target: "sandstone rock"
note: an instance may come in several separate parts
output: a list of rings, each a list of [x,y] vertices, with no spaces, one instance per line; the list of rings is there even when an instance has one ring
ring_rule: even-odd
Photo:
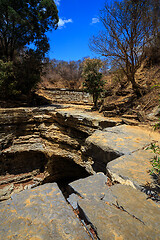
[[[51,240],[55,239],[57,240],[68,239],[79,240],[90,239],[90,238],[71,209],[66,202],[63,196],[55,183],[50,184],[46,184],[42,186],[35,188],[32,190],[27,190],[20,194],[14,195],[12,196],[12,200],[9,200],[0,204],[0,208],[1,212],[0,219],[1,224],[0,229],[0,239],[21,239],[25,240],[32,239],[42,239]]]
[[[137,118],[138,120],[137,115],[133,115],[125,114],[121,116],[123,117],[122,118],[132,119],[132,120],[136,119],[137,121]]]
[[[104,118],[105,117],[116,117],[118,113],[116,112],[118,111],[103,111]]]
[[[78,208],[78,202],[79,196],[78,198],[77,194],[72,193],[67,199],[67,200],[73,208],[75,210],[79,209]]]
[[[55,145],[51,147],[46,147],[46,154],[47,152],[49,158],[47,163],[45,167],[45,171],[49,174],[45,181],[49,182],[50,181],[65,181],[67,184],[67,181],[72,180],[79,178],[79,176],[86,177],[90,174],[86,171],[87,167],[87,163],[83,162],[81,155],[75,152],[67,151],[64,149],[59,148],[58,145]],[[91,170],[90,168],[91,172],[92,174],[92,168]]]
[[[73,149],[77,149],[80,148],[80,145],[78,141],[74,138],[68,135],[70,133],[66,134],[66,129],[59,125],[55,123],[53,123],[49,126],[44,124],[44,123],[40,125],[39,125],[38,129],[39,129],[41,137],[48,140],[49,141],[56,143],[58,143],[68,145],[72,147]]]
[[[120,175],[120,168],[117,174],[117,162],[119,158],[123,161],[118,163],[121,169],[126,168],[126,162],[128,161],[131,167],[135,164],[142,166],[141,155],[144,155],[143,162],[145,159],[145,153],[139,151],[152,142],[152,140],[159,140],[159,136],[139,127],[130,126],[124,125],[118,126],[122,121],[118,119],[109,119],[104,117],[96,112],[90,112],[84,109],[58,106],[31,108],[5,109],[1,110],[0,121],[1,122],[0,133],[1,142],[0,169],[1,173],[0,184],[2,200],[10,197],[14,199],[3,203],[0,206],[5,206],[6,212],[2,210],[2,228],[3,236],[13,239],[31,239],[35,237],[43,239],[67,239],[67,238],[62,228],[69,229],[66,221],[73,222],[70,226],[74,225],[74,219],[69,220],[65,218],[65,204],[61,205],[63,201],[61,195],[56,185],[46,185],[30,190],[23,191],[20,195],[14,196],[14,192],[20,191],[24,189],[30,189],[45,182],[54,181],[66,184],[81,177],[85,177],[95,172],[92,170],[106,172],[106,166],[109,161],[114,160],[110,168],[115,173],[120,177],[133,183],[137,188],[148,181],[145,174],[143,175],[138,168],[142,180],[137,181],[138,175],[134,174],[135,169],[128,169]],[[151,225],[144,219],[147,223],[143,229],[143,222],[137,220],[140,216],[125,204],[123,205],[124,199],[122,199],[121,205],[127,207],[127,212],[120,208],[116,201],[120,202],[120,197],[117,192],[121,192],[127,200],[129,194],[132,196],[128,203],[132,204],[134,194],[140,199],[138,190],[132,193],[128,188],[111,191],[106,184],[107,178],[104,174],[100,173],[87,178],[74,182],[70,184],[73,193],[69,196],[68,200],[75,210],[78,206],[80,216],[82,216],[82,223],[86,219],[94,225],[101,239],[114,239],[113,236],[119,237],[124,236],[124,239],[146,239],[150,236],[156,239],[157,236],[155,230],[156,219],[151,220]],[[72,230],[69,230],[68,239],[76,239],[74,230],[71,226]],[[85,239],[84,230],[77,234],[80,239]],[[63,221],[59,220],[58,213],[62,211]],[[56,194],[51,194],[51,188],[55,190]],[[128,237],[129,229],[131,229],[131,238]],[[129,161],[128,156],[134,156]],[[148,207],[143,210],[149,212]],[[106,227],[110,229],[107,234]],[[135,153],[140,152],[140,157]],[[83,213],[84,211],[87,217],[85,218]],[[150,232],[153,225],[153,233]],[[133,214],[138,217],[134,219]],[[123,155],[127,156],[123,160]],[[136,203],[132,205],[136,208]],[[144,165],[146,170],[149,168]],[[50,218],[51,214],[55,217]],[[57,222],[54,220],[57,216]],[[32,212],[36,212],[35,216]],[[35,231],[36,235],[32,235]],[[128,195],[125,195],[125,190]],[[7,215],[10,216],[7,220]],[[155,210],[152,208],[154,214]],[[120,226],[122,223],[122,230]]]
[[[0,124],[6,124],[13,123],[11,124],[17,123],[26,122],[32,119],[32,113],[27,110],[29,109],[21,108],[15,108],[13,112],[13,109],[0,109]]]
[[[98,116],[94,113],[86,112],[81,110],[75,109],[60,109],[62,110],[57,110],[57,114],[56,117],[58,122],[66,126],[66,125],[77,129],[90,135],[91,134],[96,130],[94,129],[102,129],[108,127],[112,127],[118,124],[120,124],[121,121],[118,119],[106,119],[105,117],[99,116]]]
[[[46,121],[50,121],[51,117],[50,117],[52,112],[54,112],[56,108],[55,106],[51,106],[49,107],[35,107],[27,108],[29,107],[23,108],[2,108],[0,110],[0,124],[5,124],[3,125],[12,124],[20,124],[29,122],[40,121],[38,122]],[[46,114],[49,113],[51,114]]]
[[[4,175],[8,173],[11,174],[18,174],[26,172],[30,172],[37,169],[41,169],[42,165],[43,167],[46,161],[46,158],[44,153],[45,147],[43,143],[39,138],[34,138],[34,137],[29,140],[27,144],[26,139],[21,138],[22,142],[19,140],[17,143],[15,140],[15,144],[10,147],[2,151],[1,157],[0,172],[1,175]]]
[[[146,218],[143,222],[144,218],[140,219],[135,215],[130,214],[129,209],[125,209],[122,205],[111,205],[107,202],[101,201],[94,199],[93,200],[87,199],[79,199],[78,203],[85,216],[93,225],[97,231],[97,234],[100,239],[159,239],[159,226],[158,228],[159,211],[157,212],[158,209],[155,206],[154,209],[149,206],[145,206],[142,208],[142,212],[145,213],[149,210],[151,210]],[[129,205],[133,206],[133,202],[137,204],[134,205],[135,210],[137,207],[141,212],[141,206],[143,206],[143,199],[138,198],[136,202],[135,197],[133,197],[130,201],[130,197],[125,195],[125,198],[127,198]],[[151,218],[154,211],[155,215],[154,220],[151,220],[151,224],[147,225],[150,220],[150,216]],[[141,201],[140,207],[138,206],[139,201]]]
[[[63,136],[62,134],[56,135],[49,130],[46,138],[50,140],[52,139],[53,143],[45,140],[36,135],[21,136],[17,139],[14,140],[12,145],[8,148],[3,150],[1,156],[0,168],[0,172],[3,185],[11,182],[15,183],[14,184],[13,192],[18,191],[18,188],[14,185],[22,181],[32,187],[39,185],[43,181],[57,181],[64,178],[69,179],[77,179],[80,175],[83,177],[88,175],[85,169],[92,172],[92,170],[89,166],[88,163],[84,163],[81,158],[81,154],[74,149],[79,145],[77,141],[72,140],[69,136],[65,135],[61,141],[66,145],[70,145],[70,149],[63,149],[63,146],[59,146],[60,138],[57,145],[56,140],[60,137],[59,135]],[[40,172],[44,174],[40,181],[37,181],[31,172],[38,170],[37,174]],[[11,192],[6,191],[5,200],[11,196]],[[2,200],[5,198],[0,193],[0,199]],[[27,173],[23,175],[23,180],[21,174],[23,173]],[[28,187],[23,184],[24,189]],[[5,182],[3,182],[3,175],[5,179]],[[74,143],[77,145],[73,147]],[[30,177],[27,175],[29,173]],[[73,149],[72,151],[71,146]]]
[[[43,182],[46,176],[45,175],[45,174],[39,172],[39,169],[35,170],[32,170],[34,171],[28,173],[14,174],[8,174],[0,176],[0,201],[5,200],[11,198],[11,197],[13,194],[14,193],[20,192],[26,189],[30,189],[39,185]]]

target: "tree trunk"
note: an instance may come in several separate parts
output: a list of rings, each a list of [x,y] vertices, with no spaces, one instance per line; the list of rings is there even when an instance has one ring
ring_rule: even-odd
[[[93,98],[94,108],[98,109],[97,108],[98,94],[96,93],[93,94]]]
[[[140,87],[136,82],[135,80],[135,76],[133,75],[131,76],[129,76],[128,79],[131,83],[132,84],[132,88],[136,94],[138,98],[142,96],[142,93]]]

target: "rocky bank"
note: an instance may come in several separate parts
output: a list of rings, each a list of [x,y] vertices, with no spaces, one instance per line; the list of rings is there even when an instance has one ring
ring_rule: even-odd
[[[154,154],[145,149],[152,143],[156,142],[160,144],[160,135],[144,126],[132,126],[124,124],[123,119],[109,118],[95,112],[90,112],[90,107],[62,105],[57,104],[46,107],[0,109],[0,201],[1,218],[0,239],[30,239],[34,240],[47,239],[99,239],[103,240],[114,239],[160,239],[160,233],[159,224],[160,220],[159,189],[157,183],[148,172],[151,168],[150,160]]]

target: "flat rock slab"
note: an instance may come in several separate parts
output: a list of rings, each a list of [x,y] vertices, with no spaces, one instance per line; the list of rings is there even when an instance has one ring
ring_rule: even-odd
[[[119,183],[132,186],[134,188],[140,189],[141,190],[146,187],[149,183],[150,184],[154,181],[153,177],[149,174],[149,170],[151,170],[152,166],[150,162],[150,161],[153,157],[155,155],[148,150],[141,150],[135,152],[130,155],[125,155],[118,158],[112,161],[107,164],[107,171],[111,177],[113,182],[114,181],[119,182]]]
[[[13,195],[12,200],[10,200],[0,203],[0,212],[1,210],[0,219],[0,239],[6,239],[26,240],[31,239],[42,240],[60,240],[64,239],[71,240],[69,239],[78,240],[90,239],[88,235],[76,216],[75,215],[70,207],[66,202],[56,183],[51,183],[32,189],[34,190],[27,190],[21,193],[22,194]]]
[[[76,197],[71,195],[70,198],[72,200],[77,201],[77,205],[81,213],[92,225],[96,231],[99,238],[112,240],[113,239],[122,239],[126,240],[135,239],[160,239],[160,230],[159,226],[160,218],[160,208],[157,204],[150,200],[146,200],[146,195],[140,191],[136,190],[129,186],[126,186],[119,184],[113,186],[104,188],[104,179],[102,180],[103,176],[97,174],[93,177],[93,183],[92,181],[92,177],[86,178],[86,189],[84,184],[84,180],[79,180],[72,183],[71,185],[75,192],[80,193],[81,197]],[[99,185],[101,181],[102,186],[102,190],[100,195]],[[92,193],[93,189],[95,189],[95,193]],[[97,183],[94,179],[97,179]],[[90,187],[88,191],[86,190]],[[101,194],[103,193],[103,197]]]
[[[108,127],[112,127],[117,125],[121,123],[122,121],[119,119],[111,119],[103,117],[100,113],[91,112],[76,108],[70,108],[66,109],[56,109],[57,113],[56,117],[59,118],[58,120],[65,125],[66,125],[78,128],[81,130],[90,134],[94,132],[95,130],[93,129],[103,129]],[[82,127],[83,124],[83,129]],[[80,127],[81,125],[81,129]]]
[[[91,136],[86,139],[86,143],[89,145],[93,144],[91,145],[97,146],[103,150],[103,151],[108,152],[114,151],[116,153],[120,155],[129,154],[139,149],[142,149],[153,141],[159,141],[160,137],[160,135],[147,130],[144,128],[139,127],[135,126],[121,125],[120,126],[116,126],[111,128],[107,128],[102,131],[98,130],[94,132]]]

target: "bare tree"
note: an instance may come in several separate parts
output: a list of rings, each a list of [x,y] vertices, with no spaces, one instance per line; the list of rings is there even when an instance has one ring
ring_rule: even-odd
[[[61,60],[55,60],[57,59],[50,60],[48,58],[44,67],[43,72],[46,73],[45,77],[52,83],[54,84],[55,82],[62,81],[64,82],[65,87],[70,88],[74,88],[72,89],[79,87],[81,84],[82,63],[82,60],[74,61],[69,61],[69,62]]]
[[[127,78],[127,80],[131,82],[133,88],[138,97],[141,93],[139,86],[135,80],[135,74],[142,62],[145,56],[145,47],[149,45],[159,30],[158,21],[159,15],[156,16],[157,21],[155,21],[155,16],[152,11],[159,12],[159,8],[157,8],[159,0],[154,2],[157,4],[153,4],[148,0],[123,0],[121,1],[114,1],[112,5],[108,5],[106,2],[104,9],[100,13],[100,20],[102,23],[105,30],[100,31],[98,36],[93,36],[89,45],[92,50],[97,53],[105,57],[110,58],[110,62],[116,64],[121,69],[122,69]]]

